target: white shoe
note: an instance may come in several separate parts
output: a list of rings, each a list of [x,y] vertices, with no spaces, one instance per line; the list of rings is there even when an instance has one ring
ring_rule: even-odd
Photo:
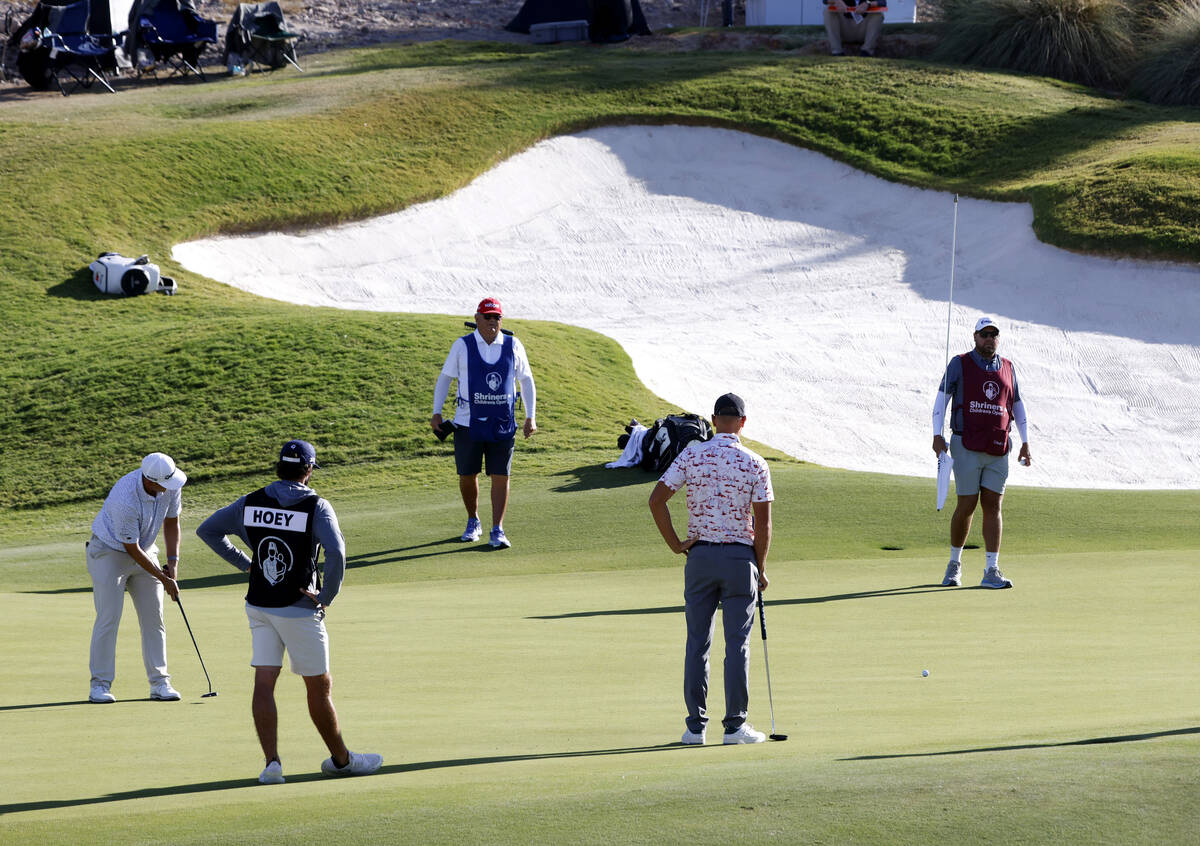
[[[682,745],[704,745],[706,741],[706,736],[704,731],[696,733],[686,729],[681,738]]]
[[[94,683],[90,689],[89,698],[89,702],[99,704],[112,703],[116,701],[114,696],[110,691],[108,683]]]
[[[480,519],[472,517],[468,521],[466,528],[460,537],[460,541],[465,542],[472,542],[480,540],[482,531]]]
[[[740,744],[761,743],[767,740],[766,734],[756,730],[748,723],[743,723],[738,729],[733,732],[726,732],[723,737],[723,744]]]
[[[282,784],[285,782],[280,761],[271,761],[261,773],[258,780],[262,784]]]
[[[511,547],[511,543],[507,538],[502,527],[494,527],[490,533],[489,542],[491,547],[495,549]]]
[[[957,587],[961,585],[961,562],[957,561],[950,561],[947,566],[941,586],[952,586]]]
[[[1012,581],[1003,575],[997,566],[987,569],[980,583],[982,587],[994,589],[1000,589],[1011,588],[1013,585]]]
[[[321,767],[323,773],[332,776],[351,776],[366,775],[376,772],[382,764],[382,756],[374,753],[356,753],[350,752],[350,759],[345,767],[337,767],[331,757],[324,760]]]
[[[181,699],[181,695],[171,685],[168,680],[152,684],[150,692],[150,699],[160,701],[177,701]]]

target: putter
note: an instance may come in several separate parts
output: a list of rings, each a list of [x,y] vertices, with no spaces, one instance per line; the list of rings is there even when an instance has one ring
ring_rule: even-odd
[[[768,738],[773,741],[785,741],[789,738],[787,734],[776,733],[775,717],[773,707],[773,698],[767,646],[767,634],[765,622],[765,610],[761,591],[758,591],[757,602],[760,621],[760,626],[766,672],[771,719],[771,732]]]
[[[193,634],[185,611],[184,610],[181,599],[177,598],[177,602],[195,649],[208,683],[209,692],[202,695],[202,698],[214,697],[218,695],[212,688],[211,681],[199,649]]]

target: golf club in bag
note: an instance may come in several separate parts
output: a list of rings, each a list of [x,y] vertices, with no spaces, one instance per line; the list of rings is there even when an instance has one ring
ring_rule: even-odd
[[[179,607],[189,634],[191,638],[201,665],[208,683],[209,693],[203,694],[201,698],[217,697],[217,692],[213,691],[210,678],[204,663],[199,649],[193,634],[185,611],[182,604],[181,598],[177,598],[176,601]]]
[[[776,733],[775,717],[773,707],[773,698],[767,646],[767,634],[765,622],[765,610],[761,591],[759,591],[757,597],[761,633],[768,688],[768,696],[771,718],[771,732],[768,738],[773,741],[785,741],[789,738],[787,734]]]

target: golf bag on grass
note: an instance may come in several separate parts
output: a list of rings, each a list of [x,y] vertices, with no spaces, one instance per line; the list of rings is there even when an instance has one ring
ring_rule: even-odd
[[[658,474],[664,473],[683,449],[694,440],[707,441],[713,437],[713,431],[710,423],[699,415],[680,413],[656,420],[645,434],[642,444],[642,457],[640,465],[643,469]]]
[[[101,293],[117,295],[134,296],[150,292],[155,292],[172,295],[178,290],[174,278],[161,276],[159,267],[151,263],[146,255],[133,259],[111,252],[101,253],[89,266],[94,283]]]

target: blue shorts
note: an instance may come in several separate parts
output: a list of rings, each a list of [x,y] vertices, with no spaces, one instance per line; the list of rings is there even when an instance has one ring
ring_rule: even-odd
[[[972,451],[963,446],[960,435],[954,434],[951,438],[949,446],[953,462],[956,496],[976,496],[982,487],[999,494],[1003,494],[1009,472],[1009,455],[994,456],[982,451]]]
[[[511,475],[511,467],[515,444],[515,436],[501,441],[474,441],[470,436],[468,427],[456,426],[454,434],[454,446],[456,469],[459,476],[471,476],[479,474],[486,456],[487,476],[497,475],[506,476]]]

